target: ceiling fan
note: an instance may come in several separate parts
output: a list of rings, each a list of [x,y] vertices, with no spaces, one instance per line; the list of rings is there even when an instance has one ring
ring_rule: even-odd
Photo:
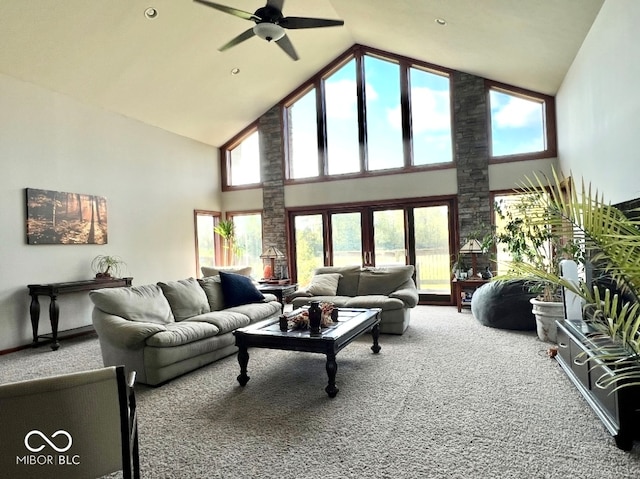
[[[252,13],[204,0],[193,0],[196,2],[246,20],[254,21],[255,25],[242,33],[221,47],[218,51],[224,51],[256,35],[261,38],[270,42],[275,41],[281,49],[294,60],[298,60],[299,58],[291,42],[285,33],[285,29],[301,29],[344,25],[344,21],[340,20],[300,17],[284,17],[281,11],[285,0],[268,0],[266,5]]]

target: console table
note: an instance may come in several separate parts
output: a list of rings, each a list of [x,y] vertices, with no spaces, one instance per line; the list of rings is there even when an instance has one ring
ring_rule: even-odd
[[[47,338],[52,340],[51,348],[55,351],[59,348],[58,337],[59,307],[56,300],[59,295],[93,290],[98,289],[131,286],[133,277],[125,278],[101,279],[86,280],[71,282],[67,282],[43,284],[34,284],[28,285],[29,293],[31,297],[30,312],[33,334],[33,347],[37,346],[39,337]],[[48,296],[50,299],[49,314],[52,331],[51,335],[46,335],[38,336],[38,330],[40,315],[40,311],[39,296]]]
[[[628,451],[632,449],[634,440],[640,439],[639,429],[640,417],[638,406],[640,399],[640,386],[630,384],[630,380],[621,379],[619,385],[627,384],[617,390],[613,385],[604,390],[595,383],[602,374],[612,376],[623,375],[628,365],[603,362],[592,353],[592,349],[610,346],[612,350],[617,347],[598,335],[589,324],[581,320],[564,320],[557,322],[558,353],[555,359],[615,440],[616,444],[620,449]]]

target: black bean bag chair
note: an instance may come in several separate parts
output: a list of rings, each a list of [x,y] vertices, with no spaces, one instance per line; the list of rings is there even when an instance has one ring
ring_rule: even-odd
[[[513,330],[536,330],[536,323],[529,300],[537,295],[529,292],[525,280],[509,280],[507,281],[494,281],[484,284],[473,293],[471,304],[471,311],[474,317],[483,325],[494,328]]]

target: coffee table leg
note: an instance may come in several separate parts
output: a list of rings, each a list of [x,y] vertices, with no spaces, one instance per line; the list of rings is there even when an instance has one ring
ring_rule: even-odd
[[[371,348],[372,352],[376,354],[381,350],[381,348],[378,343],[379,335],[379,326],[377,323],[372,329],[373,345]]]
[[[236,377],[241,386],[245,386],[250,378],[247,374],[247,367],[249,359],[248,351],[246,347],[240,346],[237,357],[238,357],[238,361],[240,366],[240,374]]]
[[[339,390],[335,384],[335,380],[338,367],[337,368],[336,358],[335,354],[327,354],[326,369],[328,376],[328,384],[325,390],[330,398],[334,398],[337,394]]]

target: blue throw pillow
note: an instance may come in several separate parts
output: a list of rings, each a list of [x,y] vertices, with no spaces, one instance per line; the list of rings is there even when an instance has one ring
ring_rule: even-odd
[[[224,300],[226,308],[252,303],[264,301],[265,297],[256,287],[249,277],[238,274],[219,272]]]

